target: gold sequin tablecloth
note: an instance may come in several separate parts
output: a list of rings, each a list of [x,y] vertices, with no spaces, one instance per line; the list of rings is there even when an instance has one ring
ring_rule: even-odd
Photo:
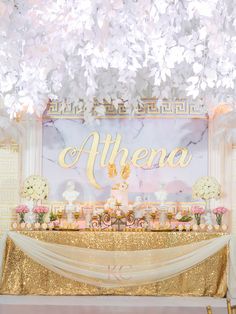
[[[101,288],[78,282],[62,277],[38,264],[27,256],[8,238],[6,247],[2,282],[0,290],[1,294],[24,295],[134,295],[153,296],[160,295],[170,296],[174,295],[203,296],[209,296],[224,297],[227,289],[227,247],[226,247],[200,264],[179,275],[167,280],[162,281],[146,285],[114,289]],[[223,235],[222,233],[168,232],[90,232],[58,231],[22,231],[21,233],[36,239],[48,242],[90,248],[108,250],[138,250],[160,248],[172,247],[209,239]]]

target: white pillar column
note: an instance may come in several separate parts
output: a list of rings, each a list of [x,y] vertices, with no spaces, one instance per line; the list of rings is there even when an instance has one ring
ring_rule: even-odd
[[[222,155],[220,147],[222,143],[219,142],[215,139],[214,134],[214,120],[210,118],[208,126],[208,154],[208,172],[209,176],[216,178],[219,183],[222,184],[222,173],[221,169]],[[219,202],[216,200],[211,200],[210,203],[211,209],[216,207]]]
[[[236,146],[233,146],[232,149],[232,160],[231,158],[232,166],[232,175],[231,173],[232,181],[231,189],[232,193],[232,214],[231,218],[232,224],[231,222],[232,228],[232,235],[233,233],[236,237]]]
[[[212,209],[218,206],[223,206],[227,208],[232,209],[232,143],[229,138],[227,141],[227,134],[228,130],[225,130],[225,134],[221,134],[219,139],[215,133],[217,133],[219,127],[221,127],[216,120],[212,119],[209,122],[209,175],[216,178],[220,184],[222,189],[222,197],[218,200],[211,200],[211,207]],[[228,221],[231,222],[231,230],[232,228],[232,217],[229,217]]]
[[[22,173],[21,178],[22,182],[30,175],[42,175],[42,120],[31,119],[24,122],[24,135],[21,143],[22,147],[22,154],[21,159],[22,169]]]

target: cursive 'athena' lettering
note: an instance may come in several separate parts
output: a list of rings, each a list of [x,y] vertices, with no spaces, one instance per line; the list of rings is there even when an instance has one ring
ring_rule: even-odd
[[[144,167],[151,168],[154,164],[161,168],[164,167],[170,167],[172,168],[179,167],[183,168],[188,166],[192,158],[191,154],[189,152],[188,148],[184,147],[178,147],[174,149],[168,154],[165,148],[156,149],[152,148],[148,149],[143,147],[136,150],[130,155],[128,148],[121,147],[122,136],[118,133],[113,141],[111,134],[106,135],[105,141],[100,141],[100,136],[98,132],[91,132],[88,136],[82,143],[80,147],[67,147],[60,152],[58,160],[60,166],[64,168],[72,168],[77,166],[82,155],[83,154],[87,154],[87,159],[86,170],[89,181],[92,185],[98,189],[101,188],[96,179],[94,173],[95,162],[98,160],[101,167],[107,167],[108,163],[115,163],[118,159],[121,166],[130,161],[135,167]],[[99,150],[102,143],[102,149],[100,152]],[[100,156],[100,162],[98,159]]]

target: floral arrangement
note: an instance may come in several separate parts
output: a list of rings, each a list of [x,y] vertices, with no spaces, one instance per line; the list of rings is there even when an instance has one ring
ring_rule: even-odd
[[[128,188],[128,184],[125,182],[123,182],[119,184],[119,188],[118,189],[122,191],[126,191]]]
[[[180,222],[190,222],[192,219],[192,217],[186,213],[183,213],[183,214],[180,212],[178,212],[175,217],[176,220]]]
[[[36,175],[32,175],[25,179],[22,194],[22,196],[29,199],[38,201],[39,200],[43,200],[47,199],[49,191],[49,187],[47,182],[46,179],[40,176]]]
[[[51,211],[49,216],[50,222],[56,221],[57,219],[57,215]]]
[[[206,176],[198,179],[193,186],[192,191],[192,195],[194,199],[202,199],[206,201],[215,198],[215,199],[218,198],[221,196],[221,189],[220,185],[217,180],[213,177]]]
[[[214,213],[216,217],[216,221],[219,226],[221,226],[222,222],[222,218],[224,214],[228,211],[228,209],[224,207],[218,207],[214,209],[213,212]]]
[[[19,205],[19,206],[15,208],[17,209],[15,209],[17,214],[19,215],[20,219],[20,223],[24,223],[25,221],[25,214],[29,212],[29,208],[25,205]]]
[[[127,190],[129,185],[128,184],[128,183],[124,181],[124,182],[114,184],[112,187],[112,190],[126,191]]]
[[[49,209],[47,207],[43,206],[38,206],[34,207],[33,211],[36,215],[37,219],[36,218],[37,223],[44,223],[44,218],[47,213],[48,213]]]
[[[195,218],[197,225],[199,226],[201,222],[201,217],[205,212],[204,208],[203,208],[199,206],[196,205],[192,206],[192,212]]]

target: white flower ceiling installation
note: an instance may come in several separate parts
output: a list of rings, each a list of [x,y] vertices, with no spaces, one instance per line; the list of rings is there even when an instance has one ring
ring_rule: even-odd
[[[89,115],[94,98],[112,100],[116,106],[118,98],[125,100],[128,107],[132,111],[142,96],[172,99],[185,98],[194,102],[202,102],[213,105],[225,100],[234,104],[236,91],[236,0],[56,0],[0,0],[0,96],[12,117],[19,111],[24,110],[41,115],[49,99],[65,100],[81,105],[78,99],[83,99]]]

